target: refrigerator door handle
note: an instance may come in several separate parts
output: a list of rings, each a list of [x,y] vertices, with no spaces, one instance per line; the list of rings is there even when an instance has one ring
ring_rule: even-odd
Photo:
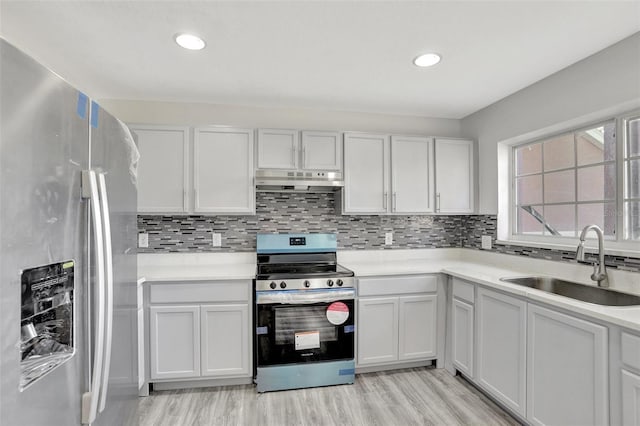
[[[105,173],[98,173],[98,188],[101,204],[104,238],[103,236],[104,250],[105,280],[106,304],[106,321],[104,354],[104,366],[100,394],[100,403],[98,409],[100,413],[104,411],[106,404],[111,357],[112,345],[113,317],[113,268],[110,219],[109,206],[106,187]]]
[[[95,334],[95,345],[93,352],[93,368],[90,389],[82,395],[82,413],[81,420],[83,424],[91,424],[96,420],[99,396],[99,386],[102,381],[104,350],[105,312],[105,286],[104,249],[102,220],[96,175],[93,170],[84,170],[82,174],[82,185],[83,197],[90,199],[91,219],[95,235],[96,270],[97,282],[97,306]]]

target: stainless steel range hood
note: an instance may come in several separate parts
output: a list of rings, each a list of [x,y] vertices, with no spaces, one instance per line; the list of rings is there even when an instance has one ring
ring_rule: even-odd
[[[257,192],[332,192],[341,189],[344,185],[341,172],[331,171],[310,171],[288,170],[257,170],[255,180]]]

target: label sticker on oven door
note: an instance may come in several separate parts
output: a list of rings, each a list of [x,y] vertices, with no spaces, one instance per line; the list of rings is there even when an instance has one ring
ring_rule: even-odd
[[[349,309],[347,305],[342,302],[333,302],[327,307],[326,316],[329,322],[334,325],[340,325],[347,321],[349,314]]]
[[[320,347],[319,331],[308,331],[304,332],[295,332],[295,350],[300,350],[318,348]]]

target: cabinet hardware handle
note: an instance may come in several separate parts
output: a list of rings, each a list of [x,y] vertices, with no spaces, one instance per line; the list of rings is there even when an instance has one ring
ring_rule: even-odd
[[[395,212],[397,208],[397,194],[394,190],[393,195],[393,211]]]
[[[439,212],[440,210],[440,202],[441,198],[440,197],[440,193],[437,193],[436,196],[436,212]]]
[[[385,191],[383,194],[383,209],[386,210],[387,208],[387,204],[388,192]]]

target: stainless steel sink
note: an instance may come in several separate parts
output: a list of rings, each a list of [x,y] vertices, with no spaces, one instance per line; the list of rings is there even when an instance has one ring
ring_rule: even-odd
[[[629,306],[640,305],[640,296],[623,293],[608,289],[589,286],[581,284],[548,277],[534,276],[525,277],[501,278],[501,281],[524,286],[571,298],[590,303],[608,306]]]

